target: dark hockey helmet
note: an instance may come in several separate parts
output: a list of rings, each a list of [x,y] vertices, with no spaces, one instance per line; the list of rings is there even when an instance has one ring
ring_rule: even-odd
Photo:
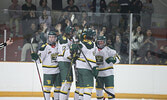
[[[73,36],[73,34],[74,28],[70,26],[67,26],[65,29],[64,35],[69,38]]]
[[[48,34],[48,36],[51,35],[55,35],[56,37],[56,32],[52,31],[51,30]]]
[[[72,33],[74,29],[73,27],[69,26],[68,25],[65,29],[65,34],[68,34],[66,35],[72,34]]]
[[[90,28],[82,32],[82,34],[81,38],[83,39],[92,40],[96,33],[95,31]]]
[[[106,45],[106,37],[104,36],[98,36],[96,42],[97,47],[101,49],[105,47]]]

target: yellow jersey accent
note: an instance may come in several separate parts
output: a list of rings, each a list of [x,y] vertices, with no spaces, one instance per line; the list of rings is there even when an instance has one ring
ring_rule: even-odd
[[[106,89],[111,88],[115,88],[113,87],[105,87]]]
[[[48,86],[44,85],[43,87],[47,87],[52,88],[54,86]]]
[[[104,90],[101,88],[96,88],[96,90]]]
[[[63,91],[59,91],[62,93],[67,94],[67,92]]]
[[[51,68],[57,68],[58,66],[59,65],[54,66],[42,65],[42,67]]]
[[[68,39],[64,36],[62,36],[62,39],[64,40]]]
[[[64,56],[65,50],[64,48],[63,53],[64,54],[60,54],[57,56]]]
[[[91,93],[85,92],[83,93],[86,94],[91,95]]]
[[[102,68],[98,68],[99,71],[105,71],[103,70],[113,69],[113,66],[109,66],[111,67]]]
[[[91,62],[96,63],[96,61],[91,59],[86,58],[88,59],[87,60]],[[84,62],[86,62],[84,59],[80,58],[77,59]]]

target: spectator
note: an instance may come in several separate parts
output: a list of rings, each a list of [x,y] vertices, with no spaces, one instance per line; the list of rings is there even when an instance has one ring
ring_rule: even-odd
[[[116,39],[114,45],[114,49],[118,52],[116,53],[120,54],[121,42],[121,37],[118,33],[118,35],[116,35]]]
[[[129,13],[130,9],[130,1],[128,0],[118,0],[119,3],[121,8],[120,13]]]
[[[73,33],[75,38],[79,38],[80,34],[81,36],[82,30],[81,31],[80,26],[77,24],[74,24],[74,31],[75,29],[74,33]]]
[[[136,23],[134,24],[137,26],[141,25],[140,24],[140,13],[142,9],[142,2],[139,0],[133,0],[131,1],[130,12],[135,14],[133,14],[133,18],[134,18]]]
[[[107,38],[108,34],[106,33],[108,33],[107,31],[107,27],[105,26],[103,26],[100,32],[99,36],[106,36]]]
[[[107,8],[105,0],[93,0],[92,3],[91,8],[91,12],[94,12],[91,18],[92,23],[96,23],[98,25],[103,25],[101,24],[106,25],[107,20],[105,19],[107,19],[104,13],[105,13]]]
[[[41,43],[46,43],[47,41],[48,34],[50,30],[48,29],[50,28],[48,28],[46,23],[41,23],[40,26],[39,35],[40,33],[40,40],[41,38],[40,43],[43,44]]]
[[[107,8],[106,1],[104,0],[93,0],[92,3],[91,11],[93,12],[97,12],[104,13],[105,12]]]
[[[135,51],[131,51],[131,64],[140,64],[141,62],[141,57],[135,56],[137,55],[133,52]],[[127,59],[127,58],[126,57],[126,59]]]
[[[75,5],[74,4],[74,0],[67,0],[67,2],[68,6],[64,8],[64,11],[71,12],[79,12],[79,8]]]
[[[23,14],[23,20],[27,20],[29,15],[31,14],[29,14],[30,12],[28,11],[36,11],[36,7],[33,3],[32,5],[32,0],[25,0],[26,2],[26,3],[22,5],[22,10],[24,11]]]
[[[46,24],[48,28],[52,28],[51,27],[52,22],[51,24],[52,21],[51,20],[51,16],[47,15],[47,11],[45,10],[43,10],[42,14],[39,18],[39,24],[43,23],[47,23]]]
[[[10,37],[13,37],[14,33],[15,33],[16,36],[18,36],[19,32],[19,23],[21,15],[20,9],[21,11],[21,7],[18,3],[18,0],[11,0],[12,2],[12,3],[9,7],[8,9],[12,11],[9,11],[10,21],[10,30],[11,32]],[[14,31],[13,26],[13,21],[16,27],[15,32]],[[17,11],[18,10],[20,11]]]
[[[127,13],[131,12],[130,11],[130,1],[128,0],[118,0],[119,3],[121,8],[120,11],[121,15],[122,14],[123,28],[125,31],[127,29],[128,23],[128,18]]]
[[[93,12],[97,12],[98,14],[98,12],[103,13],[105,12],[107,8],[105,0],[93,0],[92,3],[91,11]]]
[[[107,46],[108,46],[113,49],[113,44],[110,38],[108,38],[107,41]]]
[[[141,44],[143,41],[144,36],[140,26],[139,26],[136,28],[137,29],[132,32],[132,44],[131,48],[136,56],[137,56],[137,53],[140,48]]]
[[[58,35],[62,34],[62,30],[61,29],[62,26],[59,22],[54,28],[55,31],[57,36],[60,36]]]
[[[88,12],[90,11],[91,1],[89,0],[78,0],[77,4],[79,8],[79,9],[82,13],[83,11]]]
[[[118,27],[119,23],[119,16],[120,18],[119,14],[113,14],[114,13],[119,13],[120,11],[120,3],[119,5],[118,0],[113,0],[110,2],[109,3],[107,7],[107,10],[110,14],[111,12],[111,15],[108,16],[108,20],[109,24],[107,25],[111,26],[115,26]]]
[[[129,59],[127,58],[129,55],[129,41],[130,31],[129,27],[128,27],[125,32],[124,31],[121,35],[121,42],[122,40],[121,45],[120,53],[121,59],[121,63],[124,64],[128,64],[129,63]]]
[[[165,46],[161,46],[160,49],[160,54],[159,52],[158,57],[160,60],[160,64],[165,65],[167,65],[167,45],[163,45]]]
[[[119,13],[120,11],[120,3],[119,5],[118,0],[113,0],[110,2],[109,3],[107,7],[108,12],[111,13]]]
[[[156,58],[152,55],[151,51],[149,51],[151,50],[147,51],[145,56],[142,60],[142,64],[157,64]]]
[[[26,2],[26,3],[22,5],[23,14],[22,17],[22,25],[23,35],[24,35],[28,34],[25,32],[28,32],[27,27],[28,27],[32,24],[30,23],[33,22],[35,18],[36,21],[37,18],[36,13],[33,11],[36,11],[36,7],[33,3],[32,5],[32,0],[25,0]]]
[[[30,25],[32,24],[30,23],[36,21],[37,23],[37,18],[38,18],[35,11],[31,10],[30,12],[29,10],[29,15],[27,15],[28,20]]]
[[[50,7],[47,6],[47,0],[40,0],[39,3],[39,8],[38,6],[37,11],[42,11],[46,10],[47,11],[47,15],[50,15],[50,11],[51,11]],[[42,13],[38,12],[38,16],[42,16]]]
[[[80,23],[84,21],[84,20],[88,22],[89,22],[89,18],[87,12],[83,11],[81,14],[81,16],[79,16],[78,21],[78,23]]]
[[[70,19],[69,14],[70,13],[65,11],[63,12],[62,13],[59,18],[58,21],[60,23],[65,23],[66,18],[67,19]]]
[[[28,49],[29,51],[30,49],[32,53],[33,51],[32,50],[31,43],[31,39],[34,38],[34,40],[32,44],[33,48],[36,53],[37,49],[39,40],[40,41],[38,32],[37,31],[36,24],[34,23],[32,23],[28,32],[26,32],[30,34],[26,34],[24,37],[26,43],[24,44],[22,49],[21,56],[21,61],[26,61],[26,57]]]
[[[87,30],[89,24],[87,20],[83,20],[81,23],[81,29],[85,31],[86,30]]]
[[[147,0],[145,1],[147,2],[143,3],[142,12],[142,25],[145,30],[151,28],[151,18],[154,11],[154,6],[153,8],[152,0]]]
[[[145,55],[146,53],[146,51],[151,50],[151,51],[155,51],[157,47],[157,43],[156,39],[152,36],[152,32],[149,28],[146,32],[147,36],[145,36],[141,45],[140,52],[139,50],[140,55]]]

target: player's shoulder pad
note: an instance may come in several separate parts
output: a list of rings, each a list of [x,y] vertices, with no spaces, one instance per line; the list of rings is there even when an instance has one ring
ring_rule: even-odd
[[[107,46],[108,48],[113,49],[115,49],[111,46]]]
[[[109,46],[106,46],[107,50],[107,51],[111,51],[116,52],[116,51],[113,47]]]
[[[46,47],[48,44],[49,43],[44,43],[44,45],[43,43],[39,49],[41,51],[43,51]]]

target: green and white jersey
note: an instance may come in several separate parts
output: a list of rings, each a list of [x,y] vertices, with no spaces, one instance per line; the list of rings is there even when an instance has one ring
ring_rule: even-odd
[[[107,46],[106,46],[102,49],[98,49],[96,46],[95,58],[96,56],[96,63],[98,64],[99,68],[99,72],[98,76],[102,77],[111,76],[109,75],[114,75],[113,67],[113,63],[111,62],[108,64],[105,60],[110,57],[116,57],[116,60],[118,64],[119,60],[116,56],[118,56],[115,50],[112,49]]]
[[[61,36],[58,41],[58,59],[57,57],[58,61],[69,62],[71,61],[65,57],[63,56],[65,56],[65,52],[70,49],[71,41],[65,37],[63,36]]]
[[[90,62],[91,66],[92,67],[96,66],[95,54],[94,56],[95,52],[95,48],[96,50],[95,43],[93,42],[80,42],[80,43],[82,46],[81,50],[82,50],[88,61]],[[76,68],[82,69],[86,69],[91,70],[90,66],[88,64],[85,59],[85,58],[82,53],[81,53],[79,58],[77,59],[76,64]]]
[[[38,54],[40,58],[41,59],[39,59],[42,64],[43,69],[43,73],[46,74],[56,74],[60,72],[58,66],[57,58],[58,54],[58,49],[57,44],[53,46],[50,45],[46,43],[47,44],[43,44],[40,48],[38,52]]]

